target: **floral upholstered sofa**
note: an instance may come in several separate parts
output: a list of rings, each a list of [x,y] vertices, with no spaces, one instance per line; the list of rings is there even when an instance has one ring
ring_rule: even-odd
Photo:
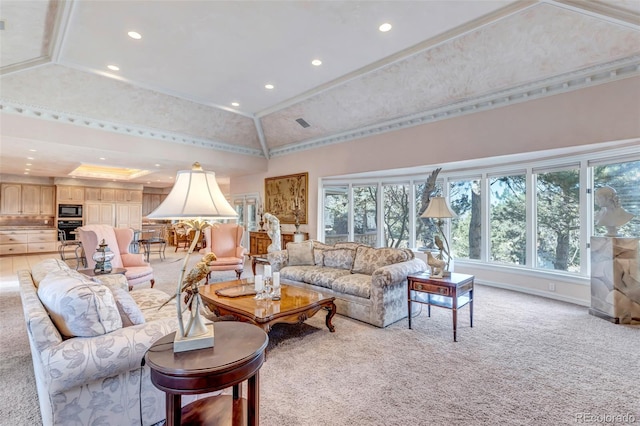
[[[149,368],[141,365],[146,351],[156,340],[177,329],[176,307],[174,301],[158,309],[170,296],[160,290],[148,288],[130,291],[124,275],[102,275],[94,281],[67,266],[64,262],[56,259],[48,259],[33,267],[32,271],[22,270],[18,272],[21,296],[34,369],[43,425],[153,425],[165,419],[165,394],[151,383]]]
[[[426,264],[421,260],[416,258],[410,249],[376,248],[352,242],[337,243],[331,246],[312,240],[296,243],[288,243],[286,250],[269,253],[268,258],[274,272],[279,271],[281,280],[285,284],[295,285],[315,290],[334,297],[338,313],[379,327],[385,327],[407,316],[407,275],[426,270]]]

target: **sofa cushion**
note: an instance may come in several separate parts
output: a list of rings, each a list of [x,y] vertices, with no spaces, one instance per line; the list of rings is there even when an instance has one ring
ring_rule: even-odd
[[[337,249],[325,250],[324,251],[323,265],[327,267],[344,269],[351,270],[354,260],[356,251],[346,248],[335,248]]]
[[[313,242],[308,240],[301,242],[290,242],[287,244],[288,260],[287,264],[290,266],[315,265],[313,251]]]
[[[372,280],[370,275],[362,274],[348,274],[335,279],[332,285],[332,290],[342,293],[364,298],[370,298]]]
[[[301,281],[310,284],[331,289],[335,280],[340,277],[346,275],[350,275],[350,270],[348,269],[315,266],[307,269],[304,273]]]
[[[409,255],[408,250],[391,248],[374,248],[366,246],[361,246],[357,248],[354,262],[352,272],[363,274],[372,275],[375,270],[384,266],[409,260],[413,257]]]
[[[355,242],[338,242],[334,244],[334,248],[346,248],[354,250],[355,250],[359,247],[364,245],[363,244]]]
[[[48,273],[38,288],[38,296],[48,312],[52,320],[62,335],[66,337],[90,337],[102,335],[113,331],[122,328],[122,321],[113,295],[107,286],[95,282],[74,270],[61,270]]]
[[[130,294],[128,290],[123,289],[120,287],[113,287],[109,286],[116,302],[117,307],[121,317],[123,327],[127,327],[132,325],[145,324],[145,319],[144,315]]]
[[[93,281],[107,286],[110,288],[115,287],[113,288],[119,287],[127,291],[129,290],[128,282],[124,274],[103,274],[101,275],[97,275],[91,278]]]
[[[67,270],[71,269],[64,261],[53,258],[44,260],[37,264],[32,267],[31,272],[32,278],[36,288],[39,286],[41,280],[50,272],[54,271]]]
[[[304,278],[307,271],[317,268],[316,266],[308,265],[304,265],[300,266],[287,266],[283,267],[280,271],[280,278],[294,281],[305,282]]]

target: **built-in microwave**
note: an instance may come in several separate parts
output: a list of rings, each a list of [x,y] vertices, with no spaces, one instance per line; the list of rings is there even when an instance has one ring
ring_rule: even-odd
[[[63,218],[82,218],[83,209],[82,205],[59,204],[58,209],[58,217]]]

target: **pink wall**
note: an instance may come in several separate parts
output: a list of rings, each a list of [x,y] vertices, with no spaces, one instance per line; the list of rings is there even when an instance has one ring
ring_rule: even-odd
[[[271,159],[268,164],[268,172],[231,179],[231,194],[264,192],[264,178],[300,172],[309,171],[309,224],[300,229],[309,232],[312,238],[316,238],[318,178],[336,175],[428,165],[567,147],[578,146],[640,137],[640,76],[575,91],[405,129]]]

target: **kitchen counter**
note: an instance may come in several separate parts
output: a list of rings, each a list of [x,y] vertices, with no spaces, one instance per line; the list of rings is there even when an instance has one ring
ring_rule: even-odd
[[[6,231],[9,230],[56,230],[58,229],[54,226],[50,225],[22,225],[18,226],[12,225],[2,225],[1,227],[0,225],[0,230]]]

